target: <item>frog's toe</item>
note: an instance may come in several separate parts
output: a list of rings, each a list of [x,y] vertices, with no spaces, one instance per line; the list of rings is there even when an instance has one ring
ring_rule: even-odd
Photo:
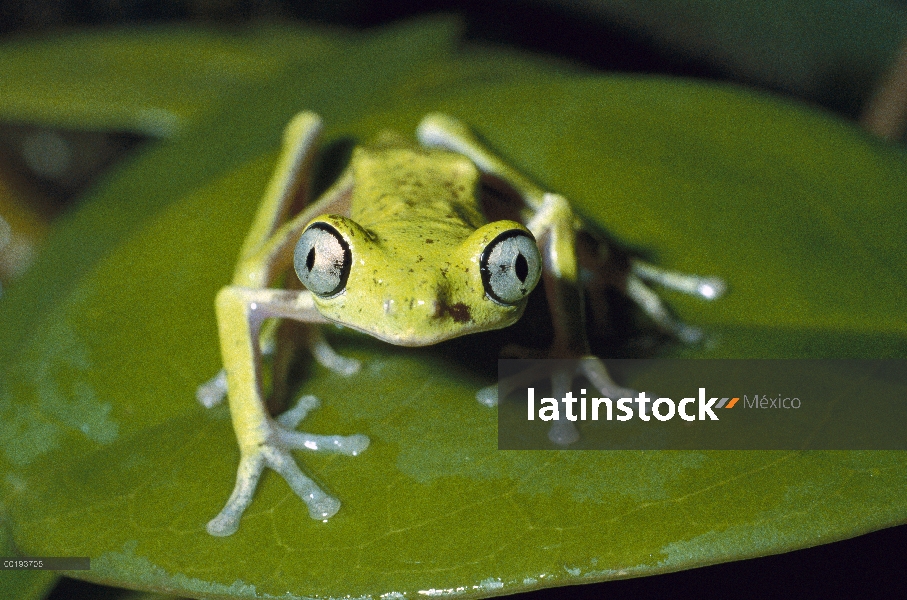
[[[720,279],[712,277],[702,277],[663,270],[636,260],[633,265],[633,271],[626,279],[626,293],[655,323],[660,329],[687,344],[697,344],[703,340],[704,335],[702,331],[681,321],[675,317],[661,298],[646,282],[659,284],[667,288],[708,300],[713,300],[722,296],[726,290],[726,284]]]
[[[287,411],[276,418],[277,425],[274,429],[273,434],[280,446],[287,448],[331,452],[353,456],[358,455],[368,447],[370,439],[361,433],[348,436],[311,434],[292,430],[305,418],[309,411],[321,405],[317,397],[311,395],[301,396],[293,408]]]
[[[224,515],[223,512],[207,523],[206,529],[209,534],[218,537],[225,537],[233,534],[238,530],[239,522],[239,515],[233,516]]]
[[[314,519],[325,521],[336,514],[341,506],[340,501],[326,493],[310,478],[302,473],[292,456],[286,450],[267,447],[266,451],[268,465],[282,476],[297,495],[307,506],[310,516]]]
[[[325,495],[324,497],[316,501],[307,502],[307,507],[311,518],[318,520],[327,520],[334,516],[339,510],[341,506],[340,501],[333,497]]]
[[[574,424],[568,421],[558,421],[553,424],[549,430],[548,435],[549,439],[555,444],[561,446],[568,446],[578,441],[580,435],[578,430]]]
[[[310,395],[306,395],[299,398],[296,404],[292,409],[288,410],[276,418],[277,423],[289,429],[293,429],[307,416],[308,412],[320,406],[320,402],[317,397]]]
[[[356,456],[365,450],[370,445],[370,439],[366,436],[362,434],[353,434],[345,438],[343,450],[337,450],[337,451],[347,455]]]
[[[498,386],[496,384],[480,389],[476,394],[476,400],[483,405],[489,407],[495,407],[498,403]]]
[[[238,530],[243,510],[237,510],[227,505],[218,516],[207,523],[206,529],[209,534],[218,537],[223,537],[230,536]],[[228,513],[228,508],[233,509]]]
[[[640,279],[665,288],[701,298],[705,300],[715,300],[726,294],[727,286],[723,279],[717,277],[703,276],[679,272],[661,268],[634,257],[631,264],[632,273]]]
[[[225,370],[221,369],[216,375],[206,382],[198,386],[196,393],[196,400],[208,409],[221,403],[226,396],[227,392],[227,379]]]
[[[595,387],[603,396],[612,398],[635,397],[638,391],[628,388],[622,387],[613,380],[607,370],[606,366],[598,357],[592,356],[586,356],[580,363],[580,371]]]
[[[241,516],[251,502],[255,490],[266,463],[265,457],[261,452],[241,457],[234,489],[224,507],[218,515],[208,523],[206,528],[209,534],[220,537],[232,535],[238,528]]]
[[[326,340],[321,337],[316,337],[310,345],[310,349],[317,362],[326,368],[342,376],[350,376],[358,373],[361,367],[361,362],[355,359],[342,356],[333,349]]]
[[[683,343],[693,345],[702,342],[705,336],[704,332],[699,328],[682,322],[678,322],[675,327],[675,333],[678,339]]]
[[[368,447],[370,439],[366,436],[361,434],[355,434],[350,436],[313,434],[304,432],[293,431],[280,427],[275,429],[275,434],[281,445],[288,448],[337,453],[352,456],[358,455]]]

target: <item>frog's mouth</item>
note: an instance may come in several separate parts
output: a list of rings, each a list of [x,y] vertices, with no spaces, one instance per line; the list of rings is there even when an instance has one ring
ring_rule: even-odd
[[[436,301],[435,310],[424,319],[418,320],[407,326],[400,326],[399,322],[377,320],[375,325],[364,326],[353,322],[327,317],[336,324],[352,329],[397,346],[416,347],[428,346],[466,335],[508,327],[516,322],[522,316],[524,305],[516,308],[504,319],[500,314],[491,322],[477,321],[473,320],[473,312],[467,304],[459,303],[448,305]]]

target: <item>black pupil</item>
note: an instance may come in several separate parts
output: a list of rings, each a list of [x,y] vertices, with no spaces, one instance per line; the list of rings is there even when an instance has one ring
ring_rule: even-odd
[[[313,246],[309,252],[306,259],[306,267],[308,271],[311,271],[315,263],[315,250]]]
[[[516,258],[514,267],[515,269],[515,273],[517,277],[521,283],[525,283],[526,279],[528,275],[528,263],[526,259],[521,252]]]

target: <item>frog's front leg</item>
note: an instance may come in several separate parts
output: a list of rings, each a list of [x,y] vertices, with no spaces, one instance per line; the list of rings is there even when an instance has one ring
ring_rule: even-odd
[[[557,398],[564,397],[571,387],[572,381],[576,376],[583,376],[593,384],[604,397],[618,398],[636,395],[633,391],[622,387],[613,381],[603,363],[591,353],[586,332],[585,309],[576,251],[576,218],[567,200],[559,194],[543,193],[540,207],[526,225],[539,242],[545,264],[543,279],[554,331],[554,338],[549,356],[553,358],[581,358],[575,369],[563,370],[560,366],[551,374],[552,394]],[[577,442],[580,433],[564,412],[550,428],[548,438],[555,443],[564,446]]]
[[[230,411],[240,450],[240,460],[235,487],[225,507],[207,526],[208,533],[219,536],[229,535],[237,530],[241,516],[250,503],[259,479],[266,466],[278,472],[305,503],[312,518],[326,520],[339,510],[340,502],[326,493],[299,469],[290,452],[294,449],[334,452],[355,456],[367,448],[369,441],[365,435],[316,435],[292,430],[307,413],[319,404],[312,396],[304,396],[295,407],[275,420],[267,414],[260,390],[260,359],[259,334],[262,323],[269,318],[286,318],[314,324],[326,322],[313,306],[310,292],[267,289],[253,289],[228,285],[218,294],[216,303],[220,337],[230,397]]]
[[[323,491],[299,469],[290,453],[294,449],[337,452],[356,456],[370,443],[366,435],[322,436],[293,431],[294,426],[318,403],[313,397],[303,397],[293,409],[274,420],[267,414],[261,390],[261,368],[262,342],[266,347],[275,341],[273,328],[261,334],[266,319],[283,318],[313,324],[307,342],[317,361],[338,373],[350,374],[358,370],[358,362],[341,357],[332,351],[320,335],[317,324],[326,322],[314,306],[310,291],[269,289],[292,264],[293,250],[304,226],[316,214],[345,211],[352,179],[343,177],[317,201],[287,222],[287,216],[295,201],[304,198],[321,128],[320,118],[306,111],[296,116],[286,128],[283,148],[274,173],[241,251],[232,284],[222,289],[215,300],[224,373],[201,387],[197,396],[207,405],[215,403],[228,393],[231,416],[240,449],[240,460],[235,487],[223,510],[206,526],[210,534],[221,536],[229,535],[236,531],[243,512],[249,505],[264,467],[278,471],[307,505],[310,515],[316,519],[327,519],[339,510],[340,502]]]

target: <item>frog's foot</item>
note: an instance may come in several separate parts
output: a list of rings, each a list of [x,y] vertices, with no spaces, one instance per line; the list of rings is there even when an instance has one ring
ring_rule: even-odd
[[[575,369],[569,369],[559,366],[555,368],[551,374],[552,384],[552,391],[555,398],[563,398],[570,389],[573,379],[577,376],[582,376],[590,382],[603,397],[616,398],[635,397],[637,392],[629,388],[624,388],[613,381],[604,364],[597,356],[587,356],[578,361]],[[576,442],[581,437],[575,424],[567,418],[565,411],[549,430],[548,437],[554,444],[561,446],[567,446]]]
[[[369,445],[369,437],[359,434],[347,436],[310,434],[291,430],[320,402],[313,396],[303,396],[293,408],[268,423],[269,431],[264,442],[248,450],[242,450],[235,487],[222,511],[207,524],[207,531],[213,536],[229,536],[238,529],[241,516],[250,503],[259,480],[265,468],[269,467],[281,475],[300,498],[306,503],[310,516],[314,519],[325,521],[337,513],[341,505],[337,499],[324,492],[312,479],[302,473],[289,451],[296,449],[329,452],[355,456],[364,451]]]
[[[619,385],[611,378],[604,363],[598,357],[588,356],[580,360],[569,363],[554,361],[542,363],[535,362],[533,367],[500,380],[498,384],[480,389],[476,395],[478,401],[486,406],[492,407],[498,404],[499,389],[505,397],[515,390],[527,386],[535,381],[550,378],[552,385],[552,397],[561,398],[569,391],[574,378],[581,375],[591,383],[603,397],[616,398],[635,397],[637,392]],[[579,438],[579,432],[574,423],[566,418],[566,414],[562,414],[560,419],[551,425],[548,436],[551,441],[560,446],[567,446],[576,442]],[[548,368],[539,368],[540,363]]]
[[[654,290],[649,287],[646,282],[707,300],[713,300],[722,296],[726,290],[726,284],[719,278],[693,275],[662,269],[638,259],[633,259],[631,274],[627,276],[626,293],[659,327],[685,343],[692,344],[702,340],[703,334],[701,330],[677,320]]]

